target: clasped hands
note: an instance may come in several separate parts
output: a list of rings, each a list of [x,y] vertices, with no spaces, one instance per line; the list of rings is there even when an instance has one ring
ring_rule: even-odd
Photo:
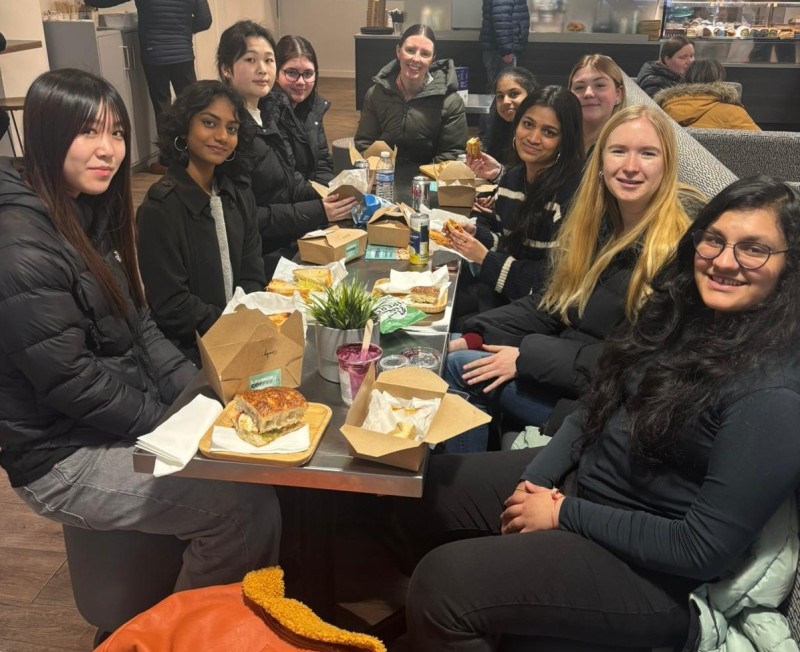
[[[558,529],[560,509],[565,496],[556,488],[548,489],[523,480],[517,486],[513,494],[507,498],[504,503],[505,509],[501,515],[501,534],[522,533]]]

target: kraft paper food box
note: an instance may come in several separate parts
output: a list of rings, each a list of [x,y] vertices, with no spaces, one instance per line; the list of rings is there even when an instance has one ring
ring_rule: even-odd
[[[320,264],[326,264],[344,259],[346,262],[365,255],[368,233],[361,229],[341,228],[335,225],[323,230],[310,232],[297,241],[301,259],[305,262]]]
[[[281,327],[276,327],[267,315],[258,310],[240,307],[234,313],[222,315],[203,337],[197,336],[197,342],[203,366],[203,372],[215,392],[224,403],[230,402],[236,393],[272,386],[298,387],[301,383],[305,338],[302,315],[296,310]]]
[[[444,380],[432,371],[413,367],[402,368],[383,372],[376,378],[374,364],[365,378],[340,430],[347,440],[354,456],[417,472],[424,461],[427,447],[431,444],[437,444],[475,427],[488,423],[492,418],[459,396],[447,392],[448,386]],[[372,389],[378,389],[400,398],[441,398],[441,403],[424,441],[418,442],[368,430],[361,427],[367,415]]]
[[[411,209],[403,204],[399,206],[387,206],[376,211],[367,224],[368,243],[372,244],[397,247],[405,247],[409,246],[410,228],[408,213]]]

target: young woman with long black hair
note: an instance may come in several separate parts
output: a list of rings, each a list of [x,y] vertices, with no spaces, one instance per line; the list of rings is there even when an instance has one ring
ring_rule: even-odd
[[[424,548],[457,538],[470,538],[436,548],[417,566],[408,589],[407,616],[416,651],[495,651],[505,635],[525,636],[525,649],[538,650],[543,637],[562,640],[561,649],[678,648],[685,644],[699,612],[688,603],[693,591],[705,616],[715,606],[729,607],[730,631],[760,640],[751,649],[780,649],[777,639],[789,635],[775,610],[792,586],[796,555],[773,565],[766,561],[797,546],[796,507],[786,503],[800,483],[800,269],[800,199],[785,183],[763,177],[735,182],[712,200],[680,240],[676,253],[652,281],[652,290],[637,319],[620,339],[608,343],[582,407],[570,416],[545,448],[461,456],[439,455],[431,457],[423,500],[401,504]],[[723,650],[726,627],[712,627],[703,640]],[[767,522],[778,545],[750,547]],[[757,580],[765,583],[762,604],[750,590]],[[760,555],[760,575],[749,574]],[[737,573],[745,571],[749,579],[736,582]]]
[[[64,69],[44,73],[32,83],[25,100],[25,161],[20,171],[7,159],[0,160],[0,416],[0,462],[17,494],[36,512],[60,522],[95,530],[131,530],[174,535],[189,541],[176,589],[186,589],[240,580],[246,571],[276,562],[281,528],[278,504],[272,487],[135,473],[131,453],[137,437],[152,430],[197,370],[160,332],[147,311],[137,264],[130,182],[130,122],[121,96],[106,80],[82,71]]]

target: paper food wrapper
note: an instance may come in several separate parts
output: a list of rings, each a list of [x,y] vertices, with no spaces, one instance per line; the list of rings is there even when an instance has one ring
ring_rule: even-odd
[[[431,286],[440,288],[440,293],[450,285],[449,276],[449,270],[445,267],[441,267],[433,272],[429,271],[417,272],[401,272],[394,270],[390,270],[390,278],[389,283],[381,287],[381,291],[388,294],[407,294],[413,286]]]
[[[301,313],[303,320],[304,331],[307,330],[307,317],[308,307],[297,293],[291,297],[269,292],[254,292],[247,294],[241,288],[237,287],[232,298],[223,311],[223,315],[233,313],[240,305],[250,309],[258,310],[267,315],[286,313],[297,311]]]
[[[413,440],[419,442],[423,440],[428,431],[440,404],[440,399],[423,399],[417,398],[405,399],[397,398],[384,391],[372,389],[367,416],[361,428],[376,432],[389,433],[397,427],[400,422],[411,423],[414,428]]]
[[[467,217],[448,211],[440,209],[433,209],[430,213],[430,229],[435,229],[440,231],[444,231],[444,226],[449,218],[461,224],[476,224],[477,217]],[[440,250],[447,251],[459,256],[464,260],[468,261],[468,259],[455,249],[443,246],[430,239],[430,246],[433,251]]]
[[[248,454],[288,454],[306,451],[310,445],[310,433],[308,423],[297,429],[284,435],[264,446],[259,447],[250,444],[239,437],[233,428],[215,426],[212,433],[210,452],[228,452]]]

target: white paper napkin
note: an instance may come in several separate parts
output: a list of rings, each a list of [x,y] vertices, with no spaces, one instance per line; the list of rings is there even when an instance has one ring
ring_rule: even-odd
[[[444,226],[448,219],[452,219],[462,225],[467,223],[474,224],[478,221],[476,217],[468,218],[452,212],[440,209],[433,209],[430,214],[430,228],[442,231]],[[432,251],[443,250],[457,255],[463,259],[468,260],[464,255],[452,248],[443,246],[431,240],[430,245]]]
[[[229,452],[249,454],[253,453],[270,454],[284,454],[302,452],[308,450],[310,443],[310,431],[307,423],[296,430],[284,435],[264,446],[253,446],[239,437],[233,428],[216,426],[212,432],[210,451],[215,452]]]
[[[223,411],[223,406],[217,401],[202,395],[199,395],[150,433],[139,437],[136,443],[139,447],[156,455],[153,474],[157,478],[183,469],[198,449],[200,440]]]
[[[418,398],[402,399],[376,389],[372,389],[367,416],[362,426],[365,429],[377,432],[388,433],[395,429],[400,421],[409,422],[414,425],[415,441],[423,440],[434,418],[440,403],[440,399],[422,399]],[[400,408],[407,408],[413,411],[410,415]]]
[[[401,272],[394,270],[390,270],[390,278],[389,283],[381,287],[381,290],[386,293],[399,294],[407,294],[413,286],[431,286],[440,288],[445,288],[449,286],[449,273],[447,267],[441,267],[433,272],[428,271],[420,272]]]
[[[304,327],[307,328],[307,318],[308,306],[297,293],[290,297],[271,292],[254,292],[246,294],[242,288],[237,287],[232,298],[221,314],[232,314],[240,304],[249,309],[259,310],[267,315],[298,311],[302,314]]]

